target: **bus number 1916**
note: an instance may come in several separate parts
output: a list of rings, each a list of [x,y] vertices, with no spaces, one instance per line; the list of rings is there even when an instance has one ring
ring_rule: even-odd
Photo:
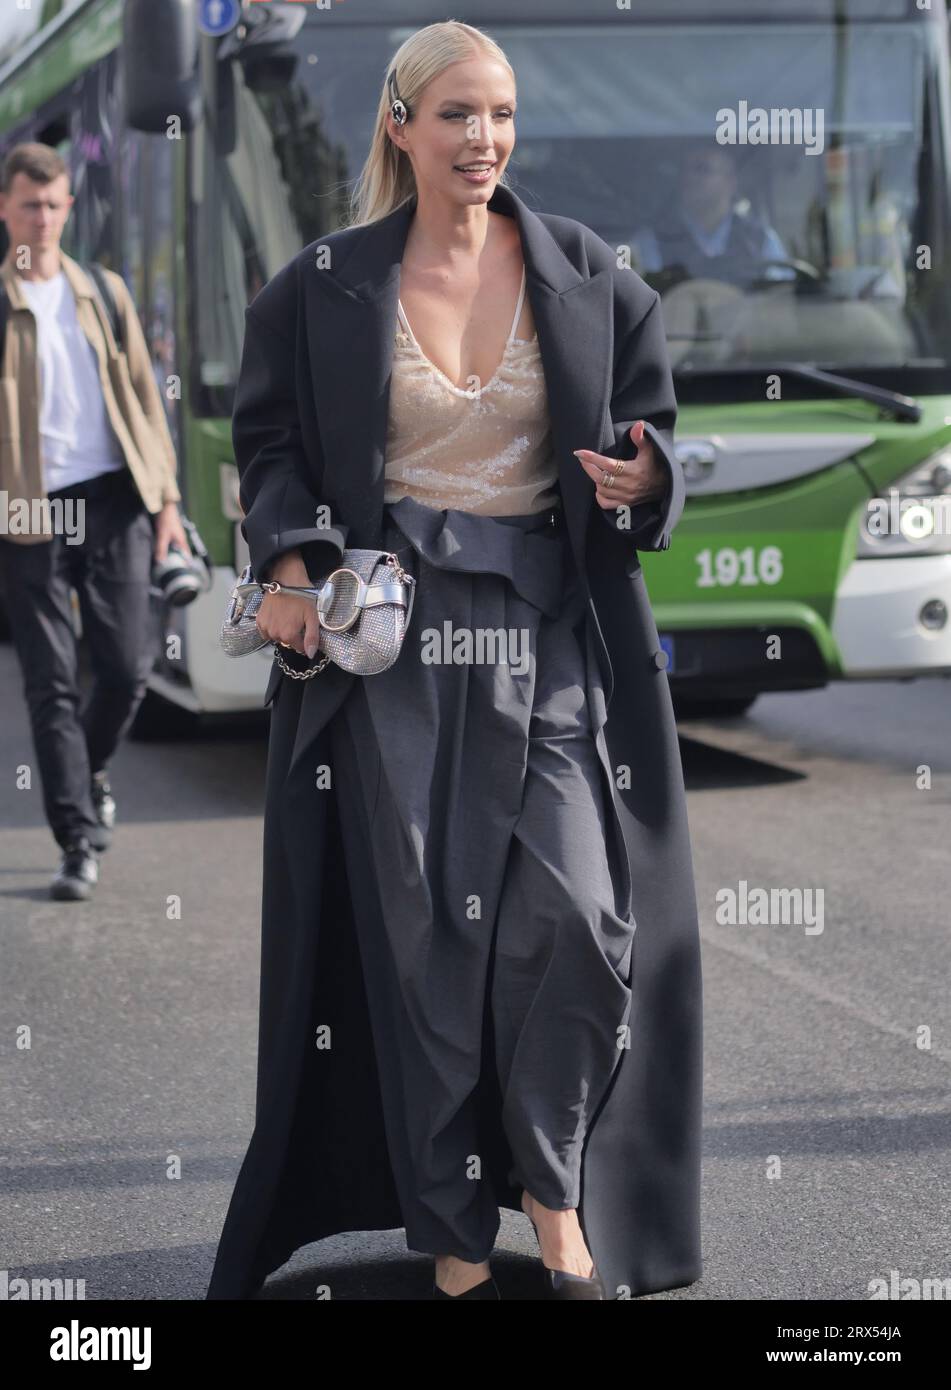
[[[768,584],[773,585],[779,582],[783,574],[782,553],[778,546],[770,545],[757,550],[752,545],[739,551],[731,547],[720,548],[714,551],[707,547],[695,556],[700,569],[700,574],[696,582],[697,587]]]

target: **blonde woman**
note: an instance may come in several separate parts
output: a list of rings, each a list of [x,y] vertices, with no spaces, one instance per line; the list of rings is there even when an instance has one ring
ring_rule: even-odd
[[[381,675],[356,678],[330,663],[312,680],[319,633],[314,603],[275,591],[261,605],[258,628],[278,645],[266,701],[273,701],[265,813],[263,939],[256,1125],[225,1223],[208,1298],[247,1297],[300,1246],[341,1231],[405,1228],[407,1247],[433,1257],[433,1298],[498,1299],[489,1261],[504,1208],[529,1215],[538,1238],[545,1298],[622,1298],[698,1279],[701,995],[697,921],[681,765],[662,650],[639,567],[638,550],[665,550],[684,503],[684,481],[671,441],[676,409],[657,295],[580,221],[532,210],[504,179],[515,148],[516,80],[501,48],[480,30],[451,20],[413,33],[391,59],[351,224],[306,248],[250,304],[233,424],[246,535],[255,574],[294,586],[323,582],[349,546],[391,549],[417,581],[412,618],[397,662]]]

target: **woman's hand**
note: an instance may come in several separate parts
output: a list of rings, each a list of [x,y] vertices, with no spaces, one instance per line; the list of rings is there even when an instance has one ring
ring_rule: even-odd
[[[573,451],[584,469],[596,484],[596,500],[603,509],[613,509],[623,504],[628,505],[661,498],[667,490],[668,475],[664,467],[658,462],[652,442],[644,433],[644,420],[639,420],[632,425],[628,434],[638,449],[636,459],[618,460],[584,449]]]
[[[263,637],[291,648],[312,659],[316,655],[319,635],[319,617],[315,601],[297,596],[278,593],[266,593],[256,615],[256,626]],[[314,587],[305,567],[300,551],[295,549],[284,553],[271,565],[268,580],[299,587]]]

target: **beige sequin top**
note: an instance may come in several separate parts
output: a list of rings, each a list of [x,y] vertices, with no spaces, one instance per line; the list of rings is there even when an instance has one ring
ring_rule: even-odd
[[[545,510],[559,502],[558,472],[553,453],[543,367],[536,333],[530,341],[515,337],[525,293],[526,276],[524,268],[515,315],[500,365],[487,383],[478,390],[458,387],[421,352],[400,301],[390,384],[384,502],[394,502],[407,495],[437,510],[450,508],[491,515],[523,515]]]

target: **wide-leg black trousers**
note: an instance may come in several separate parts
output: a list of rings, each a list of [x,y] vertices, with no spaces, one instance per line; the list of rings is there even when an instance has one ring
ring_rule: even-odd
[[[496,517],[428,509],[408,498],[387,507],[383,543],[418,580],[412,619],[398,661],[385,673],[356,681],[333,724],[334,787],[341,816],[351,819],[347,867],[382,1090],[387,1141],[410,1249],[478,1262],[488,1258],[499,1228],[499,1213],[480,1138],[478,1097],[483,1027],[491,1027],[504,1128],[515,1163],[507,1177],[549,1208],[578,1207],[586,1129],[621,1059],[630,1010],[633,935],[629,869],[617,859],[624,840],[609,821],[614,805],[592,733],[587,691],[585,607],[560,517]]]

